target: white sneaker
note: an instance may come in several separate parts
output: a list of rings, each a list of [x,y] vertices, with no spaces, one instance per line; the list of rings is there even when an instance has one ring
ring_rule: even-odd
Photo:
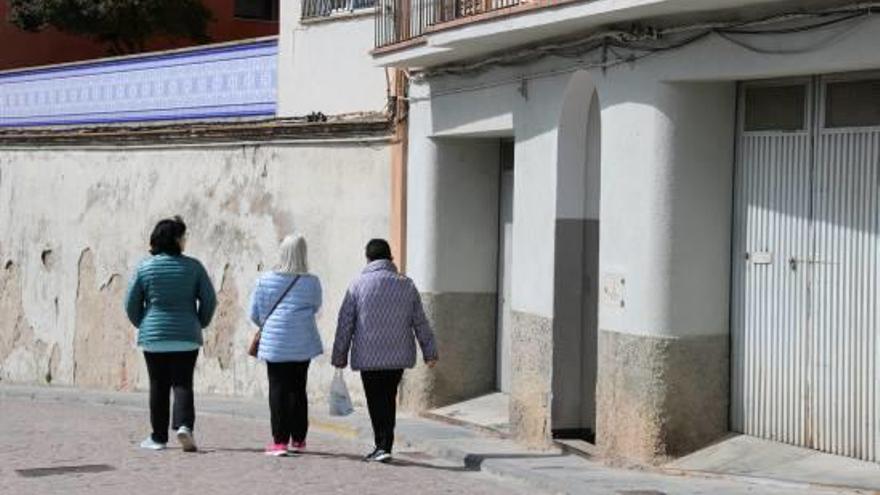
[[[185,426],[181,426],[177,432],[177,438],[182,447],[184,452],[195,452],[198,450],[194,439],[193,433],[191,429]]]
[[[375,462],[385,463],[386,464],[392,462],[392,456],[390,453],[383,450],[378,450],[373,458]]]
[[[140,443],[140,448],[148,450],[152,450],[157,451],[166,449],[167,445],[164,443],[157,442],[153,440],[152,435],[150,435],[144,440]]]

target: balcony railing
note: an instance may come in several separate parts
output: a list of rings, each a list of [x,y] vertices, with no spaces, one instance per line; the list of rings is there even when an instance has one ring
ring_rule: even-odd
[[[498,10],[517,6],[527,0],[376,0],[377,6],[375,47],[379,48],[407,41],[418,37],[425,33],[428,28],[435,25]]]
[[[335,14],[341,14],[363,9],[374,8],[376,4],[376,0],[304,0],[302,6],[302,19],[313,19],[331,16]]]

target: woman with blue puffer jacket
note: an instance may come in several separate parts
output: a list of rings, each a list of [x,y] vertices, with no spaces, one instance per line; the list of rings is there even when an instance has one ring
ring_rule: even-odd
[[[266,448],[266,455],[283,456],[290,452],[298,452],[304,450],[308,426],[308,400],[306,390],[308,370],[311,359],[323,353],[323,347],[316,323],[316,314],[322,305],[322,291],[319,279],[308,272],[306,241],[302,235],[294,234],[285,238],[280,246],[279,262],[275,269],[261,275],[252,294],[250,308],[250,319],[257,325],[262,326],[257,357],[266,362],[269,385],[269,398],[271,425],[273,440]]]

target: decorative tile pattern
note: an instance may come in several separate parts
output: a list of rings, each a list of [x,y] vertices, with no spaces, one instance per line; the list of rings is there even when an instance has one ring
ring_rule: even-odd
[[[0,127],[111,123],[122,122],[274,115],[276,107],[277,39],[254,42],[91,62],[21,71],[0,73]]]

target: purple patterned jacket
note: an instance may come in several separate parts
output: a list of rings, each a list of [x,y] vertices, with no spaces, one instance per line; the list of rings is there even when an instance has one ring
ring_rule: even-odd
[[[348,363],[349,350],[351,350],[351,366],[353,370],[375,370],[412,368],[416,361],[415,342],[417,338],[425,361],[437,359],[438,355],[433,334],[425,315],[419,294],[413,282],[405,276],[398,273],[396,266],[390,260],[378,260],[368,264],[360,275],[352,284],[346,294],[339,312],[338,322],[332,356],[332,364],[337,367],[345,367]]]

